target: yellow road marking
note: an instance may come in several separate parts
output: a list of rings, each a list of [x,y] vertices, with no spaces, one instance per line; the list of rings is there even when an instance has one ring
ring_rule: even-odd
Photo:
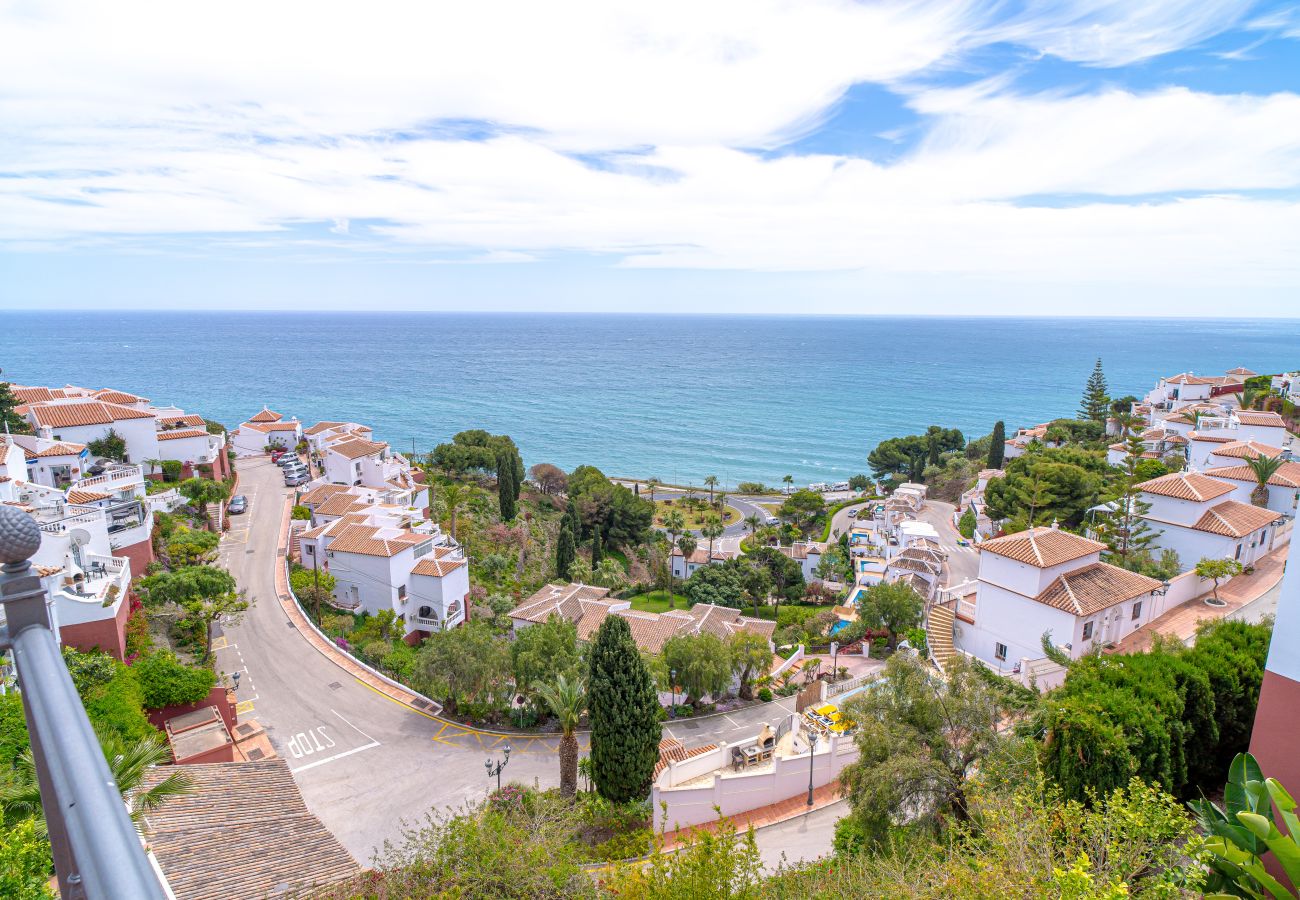
[[[236,705],[236,713],[240,715],[251,713],[254,709],[254,701],[250,700],[242,701]]]
[[[228,637],[222,636],[212,640],[211,650],[216,651],[221,650],[226,648],[228,644]]]

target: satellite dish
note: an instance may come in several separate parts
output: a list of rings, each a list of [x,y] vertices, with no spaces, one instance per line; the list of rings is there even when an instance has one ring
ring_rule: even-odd
[[[87,546],[91,540],[91,536],[89,532],[81,528],[75,528],[69,532],[69,539],[72,545],[79,547]]]

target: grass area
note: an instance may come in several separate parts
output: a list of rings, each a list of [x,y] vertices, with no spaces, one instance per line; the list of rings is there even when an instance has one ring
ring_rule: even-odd
[[[630,571],[630,565],[628,557],[623,551],[615,549],[609,549],[604,551],[604,555],[612,557],[620,562],[625,571]]]
[[[653,591],[648,593],[637,595],[630,598],[631,608],[640,611],[659,613],[665,612],[670,608],[668,591]],[[671,594],[674,608],[683,609],[690,607],[690,600],[686,596],[678,594]]]
[[[689,507],[684,505],[678,500],[655,500],[655,525],[662,526],[665,515],[669,512],[675,510],[683,514],[687,529],[696,530],[702,527],[706,517],[715,512],[710,508]],[[741,520],[740,511],[728,505],[724,509],[721,516],[724,527],[734,524]]]
[[[821,610],[829,610],[830,606],[796,605],[783,603],[779,609],[778,625],[782,627],[792,624],[801,623],[812,618]],[[757,617],[770,620],[777,618],[777,608],[773,606],[759,606]],[[753,607],[746,607],[741,610],[743,614],[752,616],[754,612]]]

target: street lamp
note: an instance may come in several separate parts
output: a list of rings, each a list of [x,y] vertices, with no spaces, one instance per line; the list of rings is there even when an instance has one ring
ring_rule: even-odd
[[[672,707],[671,717],[675,719],[676,699],[676,676],[677,674],[675,669],[670,669],[670,689],[672,697],[671,701]]]
[[[239,687],[240,677],[241,679],[241,674],[238,670],[232,673],[233,689],[237,691]]]
[[[814,755],[818,742],[819,736],[817,732],[810,729],[808,733],[810,748],[810,767],[807,806],[811,808],[814,803],[814,788],[813,784],[814,776]]]
[[[501,773],[508,763],[511,751],[510,743],[506,743],[503,747],[504,758],[502,760],[495,762],[489,757],[485,762],[485,766],[489,779],[495,776],[497,783],[497,791],[501,791]]]

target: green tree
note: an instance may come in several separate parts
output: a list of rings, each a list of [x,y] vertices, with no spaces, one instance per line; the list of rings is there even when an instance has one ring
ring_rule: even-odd
[[[127,449],[125,439],[111,427],[103,437],[87,442],[87,448],[92,455],[96,457],[109,459],[121,462],[125,460]]]
[[[859,618],[871,628],[883,628],[889,631],[889,644],[892,649],[905,632],[920,625],[924,609],[924,600],[910,585],[900,582],[882,583],[864,589],[859,598]]]
[[[1262,507],[1267,507],[1270,497],[1269,482],[1286,461],[1280,456],[1272,458],[1259,454],[1253,458],[1248,459],[1247,463],[1257,481],[1257,485],[1252,491],[1250,498],[1252,504]]]
[[[563,797],[572,798],[576,792],[577,782],[578,744],[575,733],[586,705],[585,685],[581,679],[571,680],[560,674],[553,683],[537,683],[534,687],[535,691],[557,719],[562,734],[558,749],[560,765],[560,792]]]
[[[207,504],[223,501],[229,497],[231,491],[224,483],[201,477],[192,477],[179,483],[177,487],[178,491],[197,507],[199,516],[205,523],[206,527],[211,527],[207,512]]]
[[[458,515],[461,508],[465,506],[468,499],[465,489],[462,485],[454,482],[449,482],[439,486],[437,496],[443,511],[449,522],[449,531],[453,540],[459,540],[458,523]]]
[[[11,900],[54,900],[55,895],[48,885],[52,863],[50,845],[38,831],[37,824],[43,821],[38,815],[24,819],[0,831],[0,895]],[[8,386],[0,384],[0,389]]]
[[[556,572],[558,577],[563,580],[569,579],[571,569],[576,558],[576,546],[574,536],[570,528],[570,524],[567,520],[562,523],[557,543],[556,556]]]
[[[1207,557],[1198,561],[1194,570],[1196,575],[1203,579],[1209,578],[1213,581],[1213,596],[1216,603],[1222,603],[1218,594],[1219,583],[1224,579],[1229,579],[1241,573],[1243,569],[1241,563],[1233,559]]]
[[[960,534],[967,539],[973,538],[977,524],[977,520],[973,505],[967,505],[958,522],[958,529]]]
[[[767,637],[752,631],[742,630],[732,635],[728,642],[728,649],[733,672],[738,676],[740,698],[747,700],[753,700],[753,685],[755,678],[765,673],[771,667],[773,656],[771,645]]]
[[[739,609],[746,586],[741,577],[741,568],[729,562],[698,567],[687,580],[683,591],[693,604],[707,603]]]
[[[203,661],[209,660],[211,653],[211,625],[222,618],[236,624],[251,604],[237,588],[235,579],[224,569],[208,565],[186,567],[146,577],[141,583],[146,602],[153,604],[172,603],[183,611],[183,620],[201,632],[204,646]]]
[[[593,570],[592,577],[593,583],[614,590],[619,590],[627,583],[627,576],[621,563],[615,557],[607,556],[602,559],[597,567]]]
[[[1125,568],[1139,570],[1141,560],[1149,559],[1151,550],[1157,535],[1148,524],[1146,517],[1150,512],[1151,504],[1143,500],[1140,485],[1143,480],[1139,472],[1144,446],[1139,436],[1133,435],[1127,439],[1127,453],[1122,465],[1122,472],[1118,485],[1118,495],[1113,502],[1114,508],[1098,524],[1098,532],[1109,548],[1110,562]]]
[[[594,584],[594,572],[588,560],[582,557],[577,557],[570,566],[569,571],[569,577],[572,582],[583,584]]]
[[[318,566],[310,569],[296,568],[290,573],[290,584],[293,594],[308,607],[314,610],[318,620],[320,616],[322,605],[327,604],[333,595],[337,585],[335,577],[327,571],[320,570]]]
[[[707,696],[721,694],[729,686],[732,674],[732,662],[728,646],[716,635],[705,632],[695,634],[685,634],[671,637],[664,643],[662,654],[666,668],[677,671],[677,681],[686,692],[686,702],[693,705],[702,702]]]
[[[593,534],[591,545],[591,563],[593,570],[597,568],[601,562],[603,551],[602,544],[601,531],[598,527]]]
[[[535,624],[521,630],[509,645],[516,688],[527,695],[539,684],[555,684],[562,676],[573,680],[579,678],[582,671],[582,658],[578,647],[576,624],[553,614],[547,622]]]
[[[1108,394],[1108,388],[1102,365],[1102,360],[1098,358],[1085,386],[1078,414],[1078,418],[1104,423],[1110,411],[1111,400]]]
[[[500,517],[503,522],[510,522],[514,520],[517,514],[516,505],[517,492],[514,482],[514,471],[513,456],[499,450],[497,457],[497,474]]]
[[[868,463],[877,479],[882,479],[890,475],[904,475],[910,479],[919,481],[927,464],[938,464],[943,454],[947,452],[962,450],[965,446],[964,436],[960,430],[931,425],[924,434],[890,438],[879,443],[868,456]]]
[[[709,505],[713,506],[714,490],[719,482],[719,479],[714,475],[709,475],[704,478],[704,484],[709,488]]]
[[[717,538],[722,536],[725,530],[723,526],[722,521],[717,515],[711,514],[705,518],[700,530],[701,536],[705,538],[709,541],[708,552],[708,558],[711,562],[713,558],[714,543]]]
[[[1005,456],[1005,423],[999,419],[995,424],[990,441],[987,462],[987,467],[991,469],[1001,469],[1003,465]]]
[[[788,474],[783,476],[782,481],[786,487],[785,491],[787,495],[791,492],[794,479],[792,475]]]
[[[172,651],[159,650],[138,659],[131,668],[139,683],[143,694],[143,704],[146,709],[157,709],[194,703],[206,698],[215,684],[215,674],[210,668],[190,666],[181,663]]]
[[[659,705],[653,681],[633,639],[627,622],[621,616],[606,616],[589,651],[588,704],[591,728],[591,756],[593,779],[600,794],[614,803],[643,800],[648,796],[661,734]]]
[[[508,692],[511,658],[506,642],[495,637],[485,623],[475,620],[460,627],[431,634],[417,653],[414,669],[415,686],[423,692],[443,702],[454,715],[466,704],[483,705],[494,716]]]
[[[179,525],[166,542],[165,551],[168,562],[173,566],[189,566],[209,563],[214,560],[221,537],[213,531],[198,531]]]
[[[969,817],[967,785],[983,759],[1001,746],[996,724],[1007,709],[1006,695],[998,691],[975,666],[959,656],[949,663],[942,679],[922,662],[907,654],[896,654],[888,660],[881,685],[857,695],[846,704],[845,714],[858,724],[859,759],[845,768],[841,776],[856,823],[871,844],[885,844],[892,826],[900,824],[905,814],[920,823],[933,823],[945,816],[964,823]]]
[[[1007,463],[1004,477],[990,481],[985,490],[987,513],[994,520],[1008,520],[1004,530],[1013,531],[1057,521],[1063,526],[1078,527],[1084,520],[1090,507],[1098,502],[1112,472],[1103,453],[1074,446],[1036,449]]]
[[[0,431],[5,431],[16,434],[31,434],[31,428],[25,417],[15,412],[15,408],[20,404],[12,392],[11,383],[0,381]]]
[[[781,516],[801,525],[809,523],[825,510],[825,501],[821,494],[811,490],[801,489],[788,496],[781,506],[779,512]]]

